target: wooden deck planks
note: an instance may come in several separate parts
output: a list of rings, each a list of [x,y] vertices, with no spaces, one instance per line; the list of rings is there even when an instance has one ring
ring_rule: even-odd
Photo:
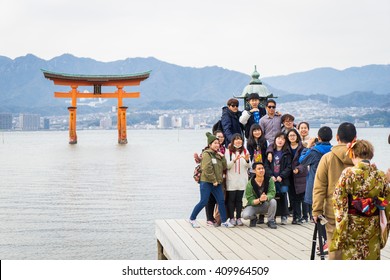
[[[231,250],[226,243],[225,240],[222,239],[218,233],[218,232],[217,228],[207,226],[205,221],[200,221],[199,224],[201,224],[203,228],[204,227],[205,231],[203,233],[221,254],[224,258],[224,259],[233,260],[238,260],[242,259],[237,255],[237,253]]]
[[[165,220],[156,220],[156,227],[155,234],[157,239],[163,247],[164,253],[168,259],[179,259],[192,260],[198,259],[192,252],[190,248],[186,244],[184,240],[179,236],[175,230],[171,228]]]
[[[221,253],[214,247],[213,243],[213,239],[214,235],[207,235],[207,232],[203,231],[199,231],[195,230],[191,227],[187,221],[183,220],[175,220],[177,226],[182,228],[187,234],[191,236],[198,245],[203,249],[206,254],[207,252],[207,257],[201,259],[225,259]],[[203,253],[198,253],[201,254]]]
[[[279,230],[279,226],[277,230],[267,228],[263,227],[265,228],[259,229],[267,232],[266,234],[262,233],[261,234],[259,230],[256,230],[256,234],[258,237],[256,238],[262,238],[266,237],[269,241],[273,243],[275,252],[279,252],[280,255],[285,259],[292,259],[290,260],[299,259],[303,259],[308,256],[298,251],[296,251],[295,247],[290,243],[292,243],[290,238],[286,239],[281,239],[286,237],[285,236],[285,235],[280,233]]]
[[[206,260],[210,259],[217,260],[240,260],[292,260],[296,259],[305,260],[309,260],[311,250],[314,225],[311,223],[300,225],[292,225],[290,220],[288,225],[278,225],[277,229],[270,229],[265,224],[252,228],[248,227],[249,221],[244,221],[244,227],[227,228],[206,226],[206,221],[198,221],[202,228],[195,229],[184,219],[175,220],[156,220],[156,236],[157,240],[161,245],[163,252],[168,259],[187,260]],[[381,256],[383,260],[390,259],[390,241],[385,248],[381,251]]]
[[[267,241],[269,240],[265,236],[261,236],[261,238],[258,237],[260,236],[256,233],[256,229],[250,228],[243,228],[242,232],[243,232],[241,235],[251,242],[252,247],[254,247],[254,251],[255,250],[260,252],[266,257],[258,259],[267,259],[280,260],[284,259],[280,252],[277,252],[277,247],[272,243]]]
[[[248,250],[248,247],[250,247],[250,243],[246,240],[240,236],[238,228],[229,228],[231,229],[221,227],[217,227],[216,229],[219,233],[223,241],[228,245],[229,249],[236,253],[239,257],[241,259],[251,260],[255,260],[257,258],[252,250]]]
[[[207,260],[212,258],[208,255],[207,250],[210,250],[209,243],[202,236],[198,231],[191,231],[191,234],[186,231],[183,227],[178,224],[176,220],[166,220],[167,224],[173,229],[174,229],[176,234],[181,237],[181,238],[186,245],[190,248],[192,253],[196,256],[197,259]]]

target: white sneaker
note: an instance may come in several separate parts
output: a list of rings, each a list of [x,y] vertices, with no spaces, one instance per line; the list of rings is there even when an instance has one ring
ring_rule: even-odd
[[[232,228],[235,226],[232,224],[227,220],[225,223],[221,223],[221,226],[224,227],[228,228]]]
[[[232,217],[229,221],[231,225],[232,224],[233,226],[237,225],[237,223],[235,219],[233,218]]]
[[[236,225],[239,226],[243,226],[243,222],[242,222],[241,218],[238,218],[236,221]]]
[[[196,220],[190,220],[189,218],[188,222],[192,225],[193,228],[200,228],[200,227]]]

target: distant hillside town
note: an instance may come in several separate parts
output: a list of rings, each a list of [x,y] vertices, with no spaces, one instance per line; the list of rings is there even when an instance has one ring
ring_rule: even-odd
[[[337,127],[339,123],[346,121],[352,122],[358,127],[390,127],[390,109],[352,107],[346,108],[333,107],[323,102],[310,100],[311,101],[298,101],[278,104],[278,110],[282,113],[288,113],[295,116],[295,122],[308,121],[312,127],[320,127],[323,125]],[[128,111],[127,124],[130,129],[194,129],[211,127],[221,116],[221,107],[217,107],[201,109],[149,110],[151,111]],[[0,130],[68,130],[68,115],[54,116],[43,116],[36,114],[20,113],[22,114],[0,113]],[[79,130],[94,129],[116,129],[117,121],[117,115],[114,105],[109,112],[98,112],[78,115],[77,126]]]

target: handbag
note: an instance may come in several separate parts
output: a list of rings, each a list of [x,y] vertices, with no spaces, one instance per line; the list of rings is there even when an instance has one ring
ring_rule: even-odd
[[[280,182],[275,182],[276,192],[277,193],[287,193],[288,191],[288,186],[286,185],[282,185],[282,183]]]

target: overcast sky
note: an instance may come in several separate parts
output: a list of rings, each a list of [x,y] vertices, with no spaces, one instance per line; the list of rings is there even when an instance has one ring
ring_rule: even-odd
[[[31,53],[43,59],[50,59],[67,52],[79,57],[87,57],[102,61],[111,61],[137,57],[153,57],[177,65],[194,67],[217,66],[250,74],[255,63],[262,77],[305,71],[320,67],[331,67],[342,70],[349,67],[373,64],[390,64],[390,0],[204,0],[43,0],[0,0],[0,55],[14,58]]]

